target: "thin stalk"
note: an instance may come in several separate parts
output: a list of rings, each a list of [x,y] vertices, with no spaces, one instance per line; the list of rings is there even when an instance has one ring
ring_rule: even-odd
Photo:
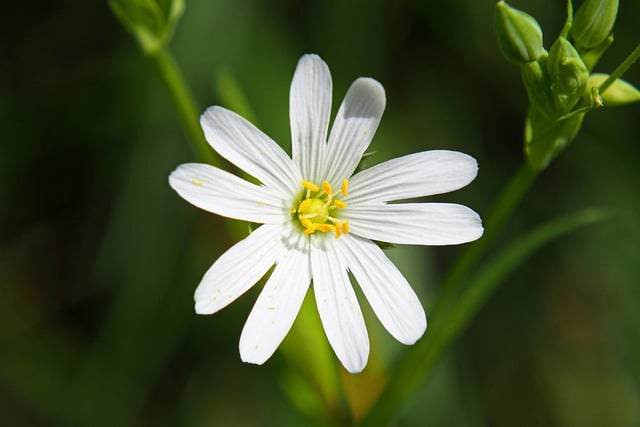
[[[165,87],[170,95],[181,120],[183,126],[188,138],[188,141],[194,154],[199,160],[203,161],[219,167],[219,162],[215,156],[213,151],[209,146],[205,139],[198,120],[200,112],[177,64],[168,50],[161,49],[149,55],[159,74]]]
[[[388,383],[377,404],[360,424],[364,426],[384,425],[393,415],[411,393],[422,383],[446,348],[448,343],[455,339],[456,334],[447,333],[444,322],[436,321],[456,308],[450,309],[462,284],[497,234],[502,225],[509,217],[533,183],[538,173],[531,168],[525,161],[506,186],[494,204],[485,222],[485,232],[483,238],[469,246],[452,269],[444,285],[436,306],[431,317],[433,320],[425,337],[403,355],[396,364]],[[463,328],[457,330],[458,334]]]
[[[600,95],[604,92],[634,64],[640,57],[640,43],[636,47],[625,59],[609,76],[598,88]]]
[[[438,300],[432,314],[432,318],[438,318],[436,314],[454,298],[458,287],[469,274],[492,241],[503,224],[510,216],[534,182],[538,172],[534,171],[525,160],[521,166],[507,184],[489,212],[484,223],[485,230],[482,238],[470,245],[466,249],[451,269],[442,286]]]

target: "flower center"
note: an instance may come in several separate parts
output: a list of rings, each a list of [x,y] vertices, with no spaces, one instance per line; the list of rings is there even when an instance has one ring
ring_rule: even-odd
[[[319,186],[309,181],[303,180],[301,183],[304,188],[301,198],[294,205],[291,212],[293,217],[297,219],[304,230],[304,235],[309,235],[315,232],[334,232],[337,239],[341,234],[349,232],[349,221],[337,219],[338,214],[337,211],[346,207],[346,203],[338,198],[339,195],[346,196],[348,193],[348,181],[346,178],[342,184],[340,193],[334,193],[330,184],[326,180]]]

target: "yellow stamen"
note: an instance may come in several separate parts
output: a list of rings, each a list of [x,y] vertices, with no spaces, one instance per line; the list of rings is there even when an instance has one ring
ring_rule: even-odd
[[[345,202],[337,199],[333,201],[336,208],[344,208],[348,205]]]
[[[341,190],[341,191],[344,197],[348,195],[348,186],[349,182],[348,179],[344,179],[342,183]]]
[[[331,195],[332,193],[332,188],[330,184],[326,181],[325,180],[322,184],[322,188],[324,192],[328,195]]]
[[[203,182],[194,178],[194,179],[191,180],[192,184],[199,186],[202,186],[203,184]]]
[[[313,192],[317,192],[321,189],[318,186],[309,181],[303,180],[301,183],[304,187]]]
[[[300,221],[304,228],[308,230],[310,229],[314,229],[315,227],[314,223],[312,223],[309,219],[302,215],[299,215],[298,217]]]
[[[344,234],[348,233],[350,227],[345,222],[330,215],[334,210],[345,208],[348,204],[341,200],[335,198],[339,194],[334,194],[331,184],[327,181],[322,181],[321,185],[319,186],[310,181],[302,180],[301,183],[304,189],[304,191],[297,205],[292,208],[291,213],[294,218],[296,217],[303,229],[304,235],[310,235],[316,232],[333,232],[337,238]],[[342,183],[341,189],[344,196],[348,191],[348,181],[346,178]]]
[[[311,199],[304,199],[300,204],[297,210],[298,214],[299,213],[303,211],[308,208],[312,201]],[[295,210],[294,211],[295,213]]]
[[[333,224],[329,224],[325,223],[326,224],[317,224],[316,227],[319,230],[323,232],[333,231],[337,228]]]

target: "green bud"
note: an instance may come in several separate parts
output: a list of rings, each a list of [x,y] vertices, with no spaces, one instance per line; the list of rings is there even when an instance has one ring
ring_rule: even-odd
[[[176,23],[184,11],[184,0],[109,0],[109,4],[114,14],[123,25],[136,39],[143,51],[147,54],[152,54],[163,48],[168,42],[173,34]]]
[[[599,93],[605,106],[620,106],[640,101],[640,91],[629,83],[621,79],[617,79],[603,92]],[[594,73],[589,76],[585,96],[588,97],[593,87],[597,88],[601,85],[608,79],[609,75]]]
[[[559,37],[550,50],[547,65],[551,91],[553,95],[553,101],[556,108],[560,113],[566,113],[572,109],[584,93],[589,75],[589,71],[576,50],[567,39],[563,37]]]
[[[585,113],[579,113],[562,120],[549,120],[541,115],[536,111],[531,109],[527,116],[525,130],[525,152],[529,163],[532,168],[537,171],[545,169],[553,159],[561,153],[567,146],[571,142],[575,139],[581,127]]]
[[[529,14],[513,8],[503,1],[496,3],[495,22],[495,27],[498,44],[501,51],[506,58],[510,61],[519,64],[529,63],[537,60],[543,52],[543,44],[542,31],[536,20]]]
[[[571,32],[572,37],[576,44],[580,49],[585,48],[593,48],[601,44],[610,35],[614,25],[618,9],[619,0],[585,0],[575,15]]]

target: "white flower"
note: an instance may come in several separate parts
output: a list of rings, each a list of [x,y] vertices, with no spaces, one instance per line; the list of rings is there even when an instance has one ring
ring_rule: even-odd
[[[231,303],[250,288],[275,265],[247,320],[240,338],[240,353],[243,361],[261,365],[272,355],[290,329],[311,283],[320,317],[327,337],[339,360],[350,373],[360,372],[366,366],[369,350],[367,330],[348,272],[352,273],[380,321],[392,336],[406,345],[414,344],[426,331],[426,317],[419,300],[407,281],[374,241],[398,244],[441,245],[457,244],[477,240],[483,233],[480,217],[463,205],[440,203],[387,203],[452,191],[467,185],[477,175],[477,163],[472,157],[458,152],[438,150],[415,153],[379,164],[353,175],[378,126],[386,101],[383,86],[372,78],[359,78],[350,87],[329,132],[332,91],[332,79],[327,65],[317,55],[305,55],[300,59],[292,81],[290,95],[290,120],[292,136],[292,158],[280,146],[239,115],[218,106],[209,107],[200,118],[207,141],[219,154],[261,182],[256,185],[210,165],[193,163],[180,165],[169,177],[170,186],[195,206],[222,216],[263,224],[247,237],[229,249],[208,269],[195,293],[195,309],[198,314],[212,314]]]

